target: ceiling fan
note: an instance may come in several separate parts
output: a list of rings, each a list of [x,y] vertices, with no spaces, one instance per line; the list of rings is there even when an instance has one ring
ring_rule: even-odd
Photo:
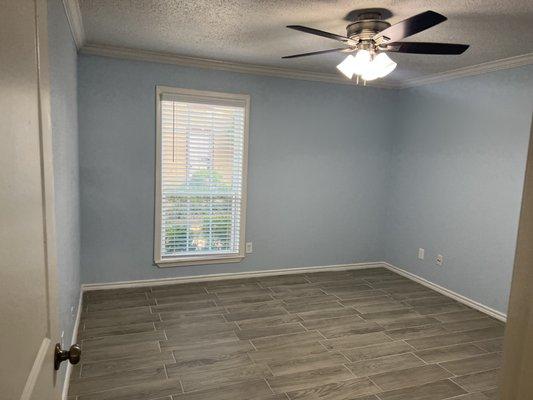
[[[357,15],[356,20],[346,27],[347,32],[346,36],[339,35],[324,31],[299,25],[289,25],[288,28],[342,42],[344,47],[287,56],[281,58],[288,59],[336,52],[351,53],[337,67],[348,79],[352,79],[355,74],[358,83],[360,77],[364,82],[384,77],[393,71],[397,64],[387,56],[387,52],[418,54],[459,55],[468,49],[470,45],[460,44],[417,42],[401,42],[400,40],[430,28],[446,20],[445,16],[433,11],[427,11],[413,16],[393,25],[383,19],[381,11],[363,11]]]

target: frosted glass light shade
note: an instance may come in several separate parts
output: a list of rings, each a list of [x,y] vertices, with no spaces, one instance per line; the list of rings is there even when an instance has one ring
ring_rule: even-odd
[[[354,69],[355,57],[351,55],[348,55],[341,63],[337,65],[337,69],[342,73],[349,79],[353,78],[354,73]]]
[[[344,75],[350,79],[355,75],[361,75],[367,72],[370,66],[371,62],[371,57],[370,53],[366,50],[358,50],[355,56],[349,54],[337,67]]]
[[[365,81],[371,81],[379,78],[379,77],[376,72],[377,71],[370,71],[372,70],[368,71],[362,75],[361,74],[361,79],[363,79]]]
[[[387,54],[383,53],[379,53],[372,61],[367,71],[362,75],[362,79],[369,81],[384,77],[389,74],[395,69],[397,65],[394,61],[389,58]]]
[[[366,50],[360,50],[354,55],[348,55],[336,68],[350,80],[355,75],[360,75],[364,81],[369,81],[384,77],[390,73],[396,68],[397,64],[384,53],[380,53],[372,59],[371,53]]]
[[[353,65],[353,73],[357,75],[362,75],[368,71],[371,65],[371,55],[369,51],[365,50],[359,50],[356,54],[354,58]]]

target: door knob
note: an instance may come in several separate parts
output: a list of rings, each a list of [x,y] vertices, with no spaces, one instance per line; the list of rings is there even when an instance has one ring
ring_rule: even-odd
[[[73,344],[69,350],[62,350],[60,343],[57,343],[55,347],[54,360],[54,370],[59,370],[61,362],[68,360],[72,364],[78,364],[80,360],[81,356],[81,347],[77,344]]]

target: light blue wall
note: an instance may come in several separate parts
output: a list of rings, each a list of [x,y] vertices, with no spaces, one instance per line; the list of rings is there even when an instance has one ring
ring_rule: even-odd
[[[88,56],[79,56],[80,159],[82,242],[82,281],[88,283],[121,281],[227,272],[384,260],[505,313],[511,276],[532,105],[532,66],[518,68],[399,91],[345,86],[180,67],[171,65]],[[254,241],[254,251],[243,263],[161,269],[152,265],[154,186],[155,106],[154,89],[157,84],[196,89],[251,94],[251,114],[247,241]],[[444,254],[444,267],[434,267],[435,254]],[[418,247],[426,248],[426,261],[416,260]]]
[[[383,259],[382,237],[384,224],[385,194],[390,125],[385,110],[390,110],[396,95],[395,91],[302,81],[81,55],[78,63],[82,245],[81,255],[83,283],[107,282],[228,272],[372,261]],[[155,150],[155,85],[251,94],[249,162],[249,180],[246,239],[254,243],[254,251],[242,263],[160,269],[153,265],[154,158]]]
[[[63,341],[66,346],[70,345],[80,292],[80,265],[79,182],[77,103],[77,54],[61,0],[48,0],[50,78],[51,90],[51,113],[54,175],[56,232],[59,306],[60,310],[60,329],[66,333]],[[74,313],[70,311],[74,306]]]
[[[393,144],[390,162],[389,200],[385,246],[387,260],[395,265],[500,311],[506,312],[510,286],[533,102],[533,65],[445,82],[402,91],[396,120],[400,123],[392,133]],[[433,261],[437,254],[444,254],[444,267],[437,267]],[[426,248],[426,260],[417,260],[418,247]]]

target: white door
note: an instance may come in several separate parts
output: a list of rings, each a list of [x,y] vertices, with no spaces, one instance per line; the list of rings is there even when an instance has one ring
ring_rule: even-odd
[[[53,352],[57,337],[57,322],[53,203],[53,187],[48,75],[46,13],[46,0],[0,0],[0,367],[0,398],[7,400],[29,399],[56,400],[61,397],[53,364]]]

